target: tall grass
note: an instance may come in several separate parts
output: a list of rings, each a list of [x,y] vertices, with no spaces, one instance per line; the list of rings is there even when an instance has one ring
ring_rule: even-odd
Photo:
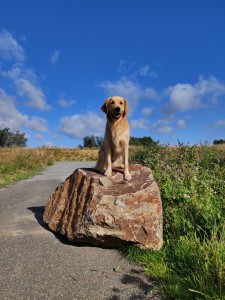
[[[0,187],[11,183],[21,179],[25,179],[38,173],[42,169],[47,166],[51,165],[57,161],[80,161],[95,160],[97,159],[98,151],[97,149],[71,149],[49,148],[37,148],[33,149],[29,148],[0,148]]]
[[[164,213],[164,247],[159,251],[146,251],[131,247],[127,249],[127,255],[130,260],[142,265],[149,276],[157,281],[159,287],[165,299],[187,300],[198,299],[225,299],[225,164],[225,147],[194,146],[190,147],[180,144],[179,147],[172,148],[157,146],[149,148],[131,148],[130,162],[135,163],[140,163],[151,168],[160,187]],[[22,148],[0,148],[0,187],[16,180],[27,178],[38,172],[44,167],[52,164],[56,161],[74,161],[97,160],[98,149],[63,149],[55,148],[51,149],[45,148],[32,149]]]
[[[16,148],[0,148],[0,186],[5,186],[3,185],[9,184],[17,180],[25,179],[37,173],[44,167],[52,164],[54,160],[53,156],[48,154],[44,149],[38,149]]]
[[[160,251],[156,252],[139,250],[135,248],[127,248],[127,257],[142,265],[145,269],[148,275],[157,281],[165,299],[225,299],[225,150],[209,146],[191,147],[180,144],[179,147],[171,148],[158,146],[137,152],[131,158],[131,162],[145,165],[151,168],[160,187],[164,213],[164,246]]]

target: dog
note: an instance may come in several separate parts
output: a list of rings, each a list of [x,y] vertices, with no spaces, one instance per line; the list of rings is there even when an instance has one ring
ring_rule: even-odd
[[[107,120],[104,138],[102,146],[100,149],[99,154],[98,160],[95,168],[108,177],[112,176],[112,169],[124,169],[124,179],[128,181],[131,180],[131,175],[129,171],[128,160],[128,150],[130,135],[129,124],[126,116],[128,112],[128,108],[127,101],[123,97],[118,96],[114,96],[107,98],[101,109],[107,115]]]

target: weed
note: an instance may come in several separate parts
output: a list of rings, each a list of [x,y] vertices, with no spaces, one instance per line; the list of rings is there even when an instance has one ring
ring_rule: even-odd
[[[0,187],[18,180],[25,179],[36,174],[43,168],[51,165],[56,161],[80,161],[95,160],[97,159],[98,151],[97,149],[71,149],[49,148],[38,148],[34,149],[24,148],[17,148],[14,147],[10,148],[0,148]]]
[[[133,154],[130,162],[141,163],[151,168],[160,187],[164,213],[164,248],[157,252],[139,250],[134,248],[129,248],[127,254],[130,259],[142,265],[145,269],[148,275],[157,280],[166,299],[225,299],[225,253],[224,249],[225,237],[224,229],[225,213],[225,153],[224,149],[204,145],[200,147],[194,146],[186,146],[180,143],[178,147],[166,147],[158,146],[143,149]]]
[[[129,259],[143,266],[147,274],[157,282],[165,299],[180,299],[184,300],[201,299],[225,300],[225,253],[224,249],[225,239],[225,227],[224,223],[225,217],[225,147],[211,147],[204,145],[200,147],[194,146],[186,146],[180,143],[178,147],[170,147],[155,145],[146,148],[140,147],[130,149],[132,163],[140,163],[151,168],[160,187],[164,213],[164,247],[159,251],[146,251],[130,247],[126,249],[126,254]],[[74,161],[97,160],[98,149],[76,149],[42,148],[38,149],[16,148],[1,148],[0,153],[0,186],[7,184],[19,179],[24,179],[39,171],[44,167],[51,164],[55,161]],[[120,265],[115,269],[119,271]]]

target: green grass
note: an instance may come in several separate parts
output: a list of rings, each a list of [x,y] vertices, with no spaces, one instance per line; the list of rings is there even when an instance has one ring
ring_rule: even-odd
[[[97,160],[99,149],[95,148],[94,149],[86,148],[79,149],[77,148],[20,148],[12,147],[10,148],[0,148],[0,187],[10,184],[14,182],[22,179],[26,179],[40,172],[44,168],[48,166],[53,164],[58,161],[93,161]],[[130,150],[131,153],[136,153],[140,147],[132,147]]]
[[[22,179],[26,179],[40,172],[44,168],[51,165],[57,161],[90,161],[97,160],[98,153],[99,149],[90,149],[86,148],[82,149],[74,148],[75,149],[57,148],[19,148],[13,147],[11,148],[0,148],[0,187],[14,182]]]
[[[211,147],[207,146],[195,147],[190,147],[179,144],[179,147],[167,147],[155,146],[151,148],[131,148],[130,162],[135,163],[140,163],[151,168],[160,188],[163,205],[164,225],[164,247],[159,251],[146,251],[131,247],[126,249],[126,255],[132,261],[142,266],[150,277],[155,280],[162,294],[165,299],[187,300],[198,299],[212,299],[217,300],[225,299],[225,174],[225,147]],[[45,167],[52,164],[56,161],[96,160],[98,150],[82,149],[55,149],[0,148],[0,187],[18,180],[25,179],[35,174]]]
[[[53,157],[41,149],[12,148],[2,148],[0,151],[0,187],[14,182],[22,179],[26,179],[40,172],[43,167],[48,166],[53,164]]]
[[[157,146],[136,152],[130,159],[132,163],[140,163],[151,168],[160,188],[164,213],[164,247],[159,251],[145,251],[130,247],[126,250],[127,258],[143,266],[149,276],[156,281],[165,299],[225,299],[225,150],[207,146],[191,147],[180,144],[179,147],[170,148]]]

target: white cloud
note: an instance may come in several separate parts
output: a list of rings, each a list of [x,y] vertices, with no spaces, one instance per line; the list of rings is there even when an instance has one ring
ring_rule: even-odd
[[[50,137],[55,140],[59,140],[60,139],[60,135],[56,134],[54,134]]]
[[[32,118],[26,122],[26,126],[29,127],[30,127],[34,130],[39,132],[43,132],[47,131],[46,122],[47,121],[43,118],[39,117],[32,116],[34,117],[30,117]]]
[[[165,113],[172,114],[178,112],[184,112],[188,110],[201,108],[206,107],[216,102],[219,96],[225,95],[225,85],[217,80],[216,78],[211,76],[209,79],[203,79],[203,77],[200,77],[198,82],[194,85],[189,84],[185,83],[180,84],[180,83],[168,88],[165,93],[169,96],[169,103],[164,107]]]
[[[141,76],[147,77],[145,76],[156,78],[158,76],[156,72],[150,70],[150,67],[147,65],[144,66],[140,68],[138,74],[139,72],[140,77]]]
[[[128,77],[123,77],[118,80],[118,81],[114,82],[110,81],[106,81],[102,82],[99,86],[104,89],[107,95],[109,96],[118,95],[123,97],[128,100],[129,106],[131,113],[136,109],[140,100],[140,99],[153,100],[158,99],[158,95],[156,91],[152,88],[143,88],[139,83],[127,78]]]
[[[50,148],[54,147],[54,143],[50,142],[52,141],[46,141],[48,142],[44,142],[44,147],[49,148]]]
[[[146,66],[141,67],[139,71],[139,74],[142,76],[147,76],[149,73],[150,69],[148,65],[144,65]]]
[[[141,111],[144,116],[149,117],[152,113],[153,110],[150,108],[143,108],[142,111]]]
[[[172,132],[173,130],[174,129],[170,126],[169,125],[167,120],[165,120],[161,119],[156,122],[151,126],[152,130],[153,130],[160,134],[168,134]]]
[[[185,120],[178,120],[177,123],[178,128],[185,128],[186,126]]]
[[[7,60],[15,60],[21,62],[25,61],[26,57],[25,52],[23,48],[14,38],[7,30],[3,29],[1,30],[0,31],[0,59]]]
[[[59,58],[60,52],[61,51],[55,50],[51,55],[51,64],[53,64],[53,65],[57,63]]]
[[[92,135],[99,136],[103,136],[105,128],[105,119],[99,116],[92,112],[88,112],[87,114],[78,114],[61,118],[60,123],[60,132],[70,137],[75,138],[83,138],[83,137]]]
[[[149,124],[147,120],[145,119],[135,119],[130,121],[130,126],[131,128],[146,129],[149,127]]]
[[[189,109],[194,108],[192,109],[197,108],[200,104],[200,100],[197,96],[195,88],[189,84],[178,84],[173,87],[171,87],[168,89],[170,100],[169,108],[173,111],[183,112]]]
[[[34,116],[30,118],[26,115],[21,114],[16,108],[14,103],[14,99],[13,97],[6,94],[4,90],[0,88],[0,128],[9,128],[13,131],[19,130],[22,128],[27,127],[39,132],[47,131],[46,124],[46,120],[42,118],[36,117]]]
[[[77,102],[76,101],[75,99],[66,99],[64,97],[60,98],[57,102],[60,106],[64,107],[68,107],[73,105]]]
[[[154,78],[158,77],[157,73],[151,70],[149,66],[147,65],[142,66],[140,67],[134,62],[129,62],[125,60],[121,60],[119,63],[119,67],[118,72],[119,74],[120,72],[121,76],[124,76],[130,79],[134,79],[140,76],[141,77],[150,77]]]
[[[0,31],[0,59],[11,60],[15,63],[10,70],[1,72],[1,75],[10,78],[16,87],[17,92],[20,96],[28,99],[27,105],[33,108],[36,108],[40,110],[49,110],[51,107],[47,104],[44,93],[37,83],[37,77],[34,71],[27,67],[23,64],[26,58],[24,49],[23,49],[12,35],[4,29]]]
[[[217,129],[225,129],[225,120],[218,120],[213,123],[213,127]]]
[[[34,138],[38,140],[43,140],[43,136],[39,134],[35,135],[34,134]]]
[[[48,110],[52,108],[47,104],[44,93],[38,85],[36,81],[37,81],[36,75],[34,71],[19,64],[15,64],[10,71],[6,72],[3,72],[4,75],[11,79],[16,86],[17,87],[17,91],[20,96],[24,96],[30,100],[26,103],[29,107],[36,108],[40,110]]]

